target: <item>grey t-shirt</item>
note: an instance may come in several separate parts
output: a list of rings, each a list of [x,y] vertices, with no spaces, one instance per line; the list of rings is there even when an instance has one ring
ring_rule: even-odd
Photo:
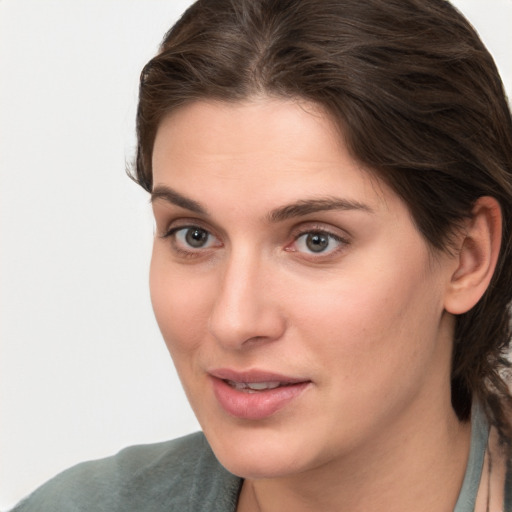
[[[228,472],[219,464],[202,433],[196,433],[185,437],[162,443],[129,447],[110,458],[82,463],[61,473],[38,489],[14,508],[15,512],[187,512],[234,512],[242,480]]]
[[[242,480],[226,471],[216,459],[202,433],[197,433],[168,442],[126,448],[115,456],[100,460],[82,463],[60,474],[38,489],[14,508],[13,512],[201,512],[235,512]],[[454,512],[473,512],[482,476],[489,429],[485,419],[479,407],[475,407],[472,416],[471,448],[464,480]],[[512,510],[505,505],[504,511]]]

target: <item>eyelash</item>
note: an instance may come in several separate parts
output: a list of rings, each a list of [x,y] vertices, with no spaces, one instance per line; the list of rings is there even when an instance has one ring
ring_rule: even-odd
[[[343,250],[350,242],[345,238],[329,231],[322,227],[309,227],[298,230],[292,234],[294,240],[284,248],[285,251],[299,253],[303,254],[305,258],[319,260],[323,258],[327,258]],[[185,244],[179,245],[177,239],[177,234],[183,230],[185,237],[188,230],[197,230],[206,233],[208,237],[218,238],[207,229],[199,225],[192,224],[173,227],[159,237],[163,239],[171,239],[172,249],[179,255],[183,257],[197,257],[203,255],[203,251],[211,249],[213,247],[183,248]],[[324,251],[312,252],[301,251],[295,248],[293,248],[301,238],[310,235],[323,236],[329,239],[329,242],[333,241],[337,243],[338,247]],[[223,247],[221,243],[216,247]]]

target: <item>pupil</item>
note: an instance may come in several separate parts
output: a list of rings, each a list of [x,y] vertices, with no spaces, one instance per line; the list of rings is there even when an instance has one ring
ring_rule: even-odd
[[[186,234],[185,238],[187,243],[192,247],[199,247],[203,246],[206,241],[208,237],[208,233],[202,229],[195,228],[193,229],[189,229]]]
[[[329,242],[329,238],[325,234],[312,234],[308,235],[306,240],[306,244],[309,250],[313,252],[320,252],[327,248]]]

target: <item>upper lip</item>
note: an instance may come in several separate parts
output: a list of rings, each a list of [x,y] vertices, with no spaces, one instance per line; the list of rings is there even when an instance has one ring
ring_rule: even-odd
[[[207,372],[214,377],[220,379],[234,382],[247,383],[277,382],[289,384],[308,382],[311,380],[310,379],[299,377],[293,377],[263,370],[255,369],[240,371],[227,368],[220,368]]]

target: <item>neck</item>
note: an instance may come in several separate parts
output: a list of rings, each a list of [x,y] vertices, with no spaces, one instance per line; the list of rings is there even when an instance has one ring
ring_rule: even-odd
[[[459,422],[449,403],[447,411],[443,406],[436,411],[410,411],[413,418],[400,418],[371,442],[348,453],[327,465],[316,467],[302,473],[281,478],[244,481],[237,512],[275,512],[289,509],[298,512],[307,512],[321,510],[327,512],[382,510],[426,512],[449,512],[453,511],[464,477],[470,445],[470,424]],[[418,413],[423,420],[418,423]]]

